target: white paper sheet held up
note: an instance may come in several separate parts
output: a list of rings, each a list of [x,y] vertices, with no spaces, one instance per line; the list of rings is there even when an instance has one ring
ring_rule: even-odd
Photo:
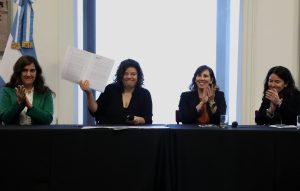
[[[67,52],[66,50],[63,66],[62,78],[72,82],[79,83],[80,80],[89,80],[90,84],[90,88],[94,89],[98,91],[103,92],[107,83],[109,77],[115,61],[112,59],[102,56],[98,55],[82,50],[72,47],[68,47]]]

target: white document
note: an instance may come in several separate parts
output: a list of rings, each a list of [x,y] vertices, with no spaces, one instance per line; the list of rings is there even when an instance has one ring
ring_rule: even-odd
[[[82,50],[72,47],[68,47],[67,52],[66,50],[63,66],[62,78],[69,81],[77,83],[81,80],[89,80],[90,84],[90,88],[94,89],[98,91],[103,92],[107,83],[109,77],[115,61],[112,59],[101,56]]]
[[[117,130],[132,129],[163,129],[170,128],[164,125],[144,125],[138,126],[132,125],[130,126],[85,126],[81,128],[84,129],[95,129],[99,128],[99,129],[101,128]]]
[[[281,124],[277,124],[275,125],[270,125],[270,127],[281,128],[297,128],[297,126],[293,125],[287,125]]]

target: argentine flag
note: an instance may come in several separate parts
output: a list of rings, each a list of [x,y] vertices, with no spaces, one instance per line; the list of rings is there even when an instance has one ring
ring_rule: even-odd
[[[0,88],[4,82],[8,82],[13,71],[13,67],[17,59],[23,55],[28,55],[32,56],[36,58],[36,54],[34,46],[33,37],[33,24],[34,14],[32,6],[35,0],[14,0],[14,3],[18,6],[17,10],[11,30],[7,43],[2,60],[0,64]]]

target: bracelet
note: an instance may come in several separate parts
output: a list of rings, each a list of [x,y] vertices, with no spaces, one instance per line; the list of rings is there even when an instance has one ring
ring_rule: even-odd
[[[282,101],[281,99],[277,106],[279,109],[280,105],[281,107]]]
[[[274,117],[274,113],[270,112],[269,109],[266,109],[266,114],[269,118],[273,118]]]

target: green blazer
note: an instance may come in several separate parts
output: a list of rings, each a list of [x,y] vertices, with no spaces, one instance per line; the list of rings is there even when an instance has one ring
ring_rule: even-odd
[[[34,92],[33,97],[32,109],[28,109],[26,114],[31,117],[32,123],[33,124],[49,124],[52,122],[53,118],[53,99],[52,94],[51,92],[47,93],[42,93],[44,94]],[[19,124],[19,116],[21,112],[24,108],[26,106],[22,105],[19,105],[17,101],[17,97],[14,89],[7,87],[3,87],[0,99],[0,119],[6,124]]]

